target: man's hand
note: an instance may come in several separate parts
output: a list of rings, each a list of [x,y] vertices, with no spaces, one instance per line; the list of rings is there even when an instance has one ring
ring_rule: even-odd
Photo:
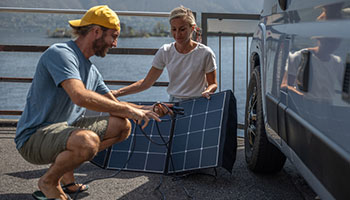
[[[158,117],[160,117],[157,113],[152,111],[153,110],[147,110],[135,108],[133,108],[134,110],[135,111],[130,114],[132,114],[132,118],[131,119],[135,120],[140,125],[141,125],[143,120],[144,122],[142,129],[143,129],[147,126],[151,118],[159,122],[162,120]]]
[[[173,115],[174,114],[172,110],[170,109],[173,105],[172,104],[156,103],[151,107],[152,111],[156,112],[160,117],[161,117],[168,114],[171,115]]]
[[[123,116],[134,121],[141,125],[143,120],[144,122],[143,126],[142,124],[142,129],[144,129],[148,124],[151,118],[159,122],[162,120],[159,117],[159,115],[151,110],[147,109],[148,110],[133,107],[128,105],[126,105],[128,110],[126,113],[126,116]],[[120,116],[121,116],[120,113],[116,113],[110,112],[111,115]]]

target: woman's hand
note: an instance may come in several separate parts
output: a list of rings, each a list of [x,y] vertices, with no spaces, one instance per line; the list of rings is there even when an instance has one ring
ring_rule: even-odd
[[[204,90],[206,91],[202,92],[202,96],[208,99],[210,99],[210,95],[214,93],[215,92],[210,92],[212,91]]]
[[[120,94],[120,90],[111,90],[111,92],[115,98],[119,97],[121,93]]]

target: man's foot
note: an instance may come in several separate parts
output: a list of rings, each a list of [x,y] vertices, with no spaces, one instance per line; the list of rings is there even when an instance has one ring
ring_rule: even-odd
[[[63,191],[61,187],[58,183],[56,184],[51,183],[47,181],[45,181],[43,177],[41,177],[38,182],[38,186],[41,191],[43,194],[45,198],[50,199],[50,198],[57,199],[64,199],[62,200],[69,199]],[[33,194],[34,196],[34,193]]]
[[[77,192],[79,189],[79,192],[83,192],[87,190],[88,190],[89,186],[87,185],[85,185],[73,182],[74,183],[70,183],[62,186],[63,191],[68,194],[71,194]]]
[[[37,200],[61,200],[61,198],[47,198],[42,192],[38,190],[39,191],[35,191],[32,195],[33,198]],[[68,200],[72,200],[71,199],[68,195],[67,198]]]

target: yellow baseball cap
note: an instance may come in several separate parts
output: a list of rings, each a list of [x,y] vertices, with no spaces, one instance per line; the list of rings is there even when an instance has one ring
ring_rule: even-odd
[[[120,31],[120,21],[116,13],[112,10],[106,5],[102,5],[100,6],[95,6],[89,9],[84,15],[81,19],[75,20],[71,20],[70,19],[69,24],[74,27],[80,27],[89,25],[93,24],[100,25],[107,28],[112,29],[114,29]]]

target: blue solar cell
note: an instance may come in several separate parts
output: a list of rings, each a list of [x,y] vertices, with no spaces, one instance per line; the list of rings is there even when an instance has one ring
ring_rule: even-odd
[[[196,115],[192,116],[191,120],[190,121],[191,125],[190,123],[190,132],[202,130],[204,129],[205,115],[203,114],[201,115]]]
[[[204,132],[204,136],[203,145],[205,147],[217,146],[219,143],[219,137],[220,129],[218,128],[216,128],[214,129],[205,130]]]
[[[167,148],[165,146],[157,145],[150,144],[149,148],[149,152],[161,153],[165,153],[167,152]],[[158,136],[152,136],[151,139],[156,142],[160,144],[163,143],[164,143],[160,137]],[[168,142],[169,138],[167,137],[164,138],[165,142]]]
[[[192,115],[198,114],[202,114],[206,112],[207,110],[208,100],[204,98],[201,98],[194,101],[194,106],[193,110]]]
[[[122,152],[112,151],[110,156],[108,164],[108,168],[113,169],[118,169],[123,168],[128,158],[129,154],[128,152]],[[116,158],[118,159],[115,159]]]
[[[214,147],[210,148],[207,148],[202,150],[202,154],[200,167],[204,168],[205,167],[215,166],[217,162],[218,147]]]
[[[219,127],[221,126],[222,116],[222,112],[220,109],[219,111],[209,112],[208,112],[206,120],[205,129],[207,129]]]
[[[215,94],[211,95],[211,97],[209,101],[208,111],[219,110],[217,109],[222,109],[224,104],[224,98],[222,94],[216,93],[218,94]]]
[[[185,151],[187,142],[187,134],[183,134],[179,135],[175,135],[173,139],[172,152],[174,153],[178,152],[182,152]]]
[[[112,146],[112,150],[118,150],[127,151],[132,147],[130,147],[132,140],[132,138],[135,136],[130,136],[128,139],[122,142],[116,144]]]
[[[154,171],[163,172],[164,170],[164,166],[166,158],[166,154],[148,154],[147,161],[146,170],[150,171]]]
[[[172,172],[183,171],[184,167],[183,164],[184,166],[185,153],[183,152],[181,153],[175,153],[171,154],[171,157],[169,167],[169,171]]]
[[[190,117],[183,117],[181,118],[176,121],[175,130],[175,134],[180,134],[187,133],[189,129]]]
[[[140,136],[136,136],[136,140],[135,151],[143,152],[147,152],[149,148],[149,141],[145,136],[141,135]]]
[[[167,136],[167,138],[170,134],[171,125],[171,121],[163,121],[161,122],[157,122],[160,132],[161,130],[161,134],[163,137]],[[155,125],[152,132],[152,135],[159,135],[159,133],[156,125]]]
[[[200,164],[200,156],[201,150],[195,150],[193,151],[187,151],[186,155],[184,156],[186,156],[185,163],[185,169],[198,169],[200,165],[199,162]]]
[[[144,170],[145,168],[146,158],[147,154],[138,152],[134,152],[131,157],[130,161],[127,163],[127,167],[128,169],[137,170]]]
[[[193,132],[189,134],[188,139],[187,146],[187,150],[191,150],[198,149],[202,147],[202,143],[203,131],[199,131],[197,132]]]

